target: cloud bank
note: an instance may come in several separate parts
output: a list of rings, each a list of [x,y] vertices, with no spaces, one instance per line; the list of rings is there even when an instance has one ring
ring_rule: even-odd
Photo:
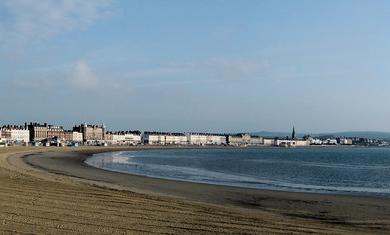
[[[113,5],[111,0],[95,0],[91,1],[85,0],[22,0],[2,0],[0,3],[0,42],[9,45],[15,43],[22,44],[39,41],[49,38],[61,33],[81,29],[91,24],[97,20],[110,15],[113,10]]]

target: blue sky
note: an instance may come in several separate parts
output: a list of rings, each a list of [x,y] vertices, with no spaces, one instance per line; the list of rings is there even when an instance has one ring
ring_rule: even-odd
[[[80,122],[105,123],[111,129],[124,129],[225,132],[266,130],[287,131],[294,124],[299,132],[322,132],[360,130],[390,131],[390,110],[387,106],[390,96],[390,31],[388,25],[390,21],[390,1],[230,1],[225,0],[167,1],[144,0],[140,1],[99,0],[93,1],[69,0],[2,0],[0,4],[0,68],[1,100],[0,123],[23,123],[27,121],[51,122],[69,127]]]

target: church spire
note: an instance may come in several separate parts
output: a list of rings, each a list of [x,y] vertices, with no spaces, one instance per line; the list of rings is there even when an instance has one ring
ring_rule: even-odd
[[[294,135],[296,135],[295,131],[295,127],[293,125],[292,136],[292,140],[293,140],[297,137]]]

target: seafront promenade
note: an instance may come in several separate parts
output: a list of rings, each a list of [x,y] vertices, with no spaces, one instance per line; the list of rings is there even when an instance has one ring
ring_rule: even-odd
[[[321,196],[330,211],[319,213],[317,217],[308,214],[308,209],[303,205],[323,205],[306,194],[295,194],[291,197],[284,193],[276,194],[264,192],[263,197],[251,202],[246,200],[236,205],[209,202],[182,196],[163,195],[156,185],[156,193],[141,192],[142,188],[137,192],[126,190],[125,186],[98,180],[78,178],[67,176],[66,166],[63,172],[53,170],[50,174],[47,170],[34,168],[23,161],[22,155],[39,154],[42,158],[54,156],[68,157],[71,162],[78,162],[78,156],[97,152],[119,150],[119,148],[86,147],[76,149],[72,148],[29,148],[12,147],[0,150],[0,193],[2,198],[0,208],[0,232],[10,233],[99,234],[149,233],[168,234],[214,234],[243,233],[247,234],[278,233],[300,234],[305,233],[330,234],[379,234],[388,232],[390,221],[389,216],[381,216],[390,211],[387,201],[358,198],[344,198],[338,201],[332,197]],[[272,205],[282,202],[277,198],[286,200],[283,208],[295,211],[295,215]],[[360,209],[350,211],[348,207],[358,205],[366,207],[364,216]],[[338,209],[339,203],[347,199],[353,203]],[[333,218],[326,213],[336,213],[339,217]],[[129,185],[135,178],[129,178]],[[137,181],[132,186],[137,189]],[[207,189],[200,186],[197,190]],[[301,204],[301,208],[293,207]],[[122,150],[135,148],[120,148]],[[72,167],[71,163],[67,167]]]

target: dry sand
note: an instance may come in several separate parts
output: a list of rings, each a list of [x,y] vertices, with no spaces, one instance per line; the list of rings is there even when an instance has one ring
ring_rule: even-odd
[[[118,150],[105,148],[31,148],[22,147],[14,148],[0,149],[0,233],[41,233],[120,234],[154,233],[163,234],[208,234],[222,233],[261,234],[278,233],[301,234],[305,233],[328,234],[390,234],[390,200],[386,199],[360,197],[278,192],[266,190],[258,190],[161,180],[104,171],[86,166],[82,164],[83,159],[90,154],[96,152]],[[26,159],[30,164],[25,163],[21,157],[27,155]]]

